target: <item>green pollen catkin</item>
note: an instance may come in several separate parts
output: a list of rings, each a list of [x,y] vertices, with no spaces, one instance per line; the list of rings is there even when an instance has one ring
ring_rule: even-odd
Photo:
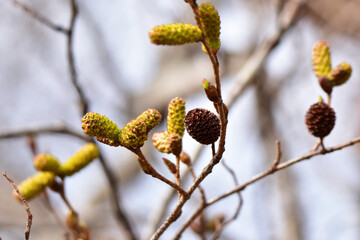
[[[34,164],[35,169],[39,170],[40,171],[49,171],[55,173],[57,173],[59,170],[61,166],[61,164],[57,158],[50,154],[39,154],[35,156],[33,164]]]
[[[92,162],[95,158],[99,157],[99,151],[98,147],[94,144],[93,143],[89,143],[84,146],[77,152],[68,159],[61,167],[60,175],[69,176],[70,176],[78,172]]]
[[[118,138],[118,137],[120,133],[120,128],[113,122],[108,118],[105,116],[98,113],[90,112],[89,111],[82,119],[82,128],[85,134],[89,136],[96,137],[98,141],[99,141],[108,145],[113,146],[119,146],[120,144]]]
[[[136,149],[141,148],[146,140],[147,140],[149,131],[155,127],[160,123],[162,117],[160,113],[155,109],[149,109],[144,112],[137,118],[131,121],[127,124],[125,126],[121,131],[119,137],[119,141],[121,145],[127,148]]]
[[[330,51],[329,47],[325,41],[317,41],[313,48],[312,63],[313,61],[313,69],[317,77],[322,76],[326,76],[330,73],[331,69],[331,64]]]
[[[202,35],[200,28],[191,24],[177,23],[170,24],[160,25],[155,27],[150,30],[149,35],[151,42],[158,45],[179,45],[196,42],[200,40]]]
[[[54,173],[50,172],[38,172],[38,173],[28,178],[19,184],[18,187],[19,191],[23,197],[27,200],[30,200],[40,194],[45,188],[53,183],[55,179],[55,177]],[[21,199],[19,195],[18,195],[16,191],[14,191],[13,195],[17,200],[21,201]]]
[[[181,98],[177,97],[173,99],[169,103],[168,107],[167,124],[167,130],[169,134],[173,133],[177,133],[178,134],[182,137],[184,133],[185,129],[184,121],[185,115],[185,101]]]
[[[220,47],[221,42],[220,41],[220,17],[217,10],[215,8],[212,4],[208,3],[204,3],[199,6],[199,13],[202,26],[206,40],[208,43],[210,47],[213,52],[217,52]],[[204,46],[203,49],[204,51]]]

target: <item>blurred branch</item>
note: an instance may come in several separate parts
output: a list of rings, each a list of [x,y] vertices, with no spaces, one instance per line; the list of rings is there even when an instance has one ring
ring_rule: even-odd
[[[33,217],[26,199],[22,196],[19,190],[14,182],[7,176],[6,172],[3,172],[3,176],[8,180],[16,192],[19,196],[21,200],[25,207],[25,209],[27,213],[28,218],[27,219],[27,223],[25,231],[25,240],[28,240],[30,236],[30,232],[32,223],[32,219]],[[1,237],[0,239],[1,240]]]
[[[230,87],[231,91],[227,95],[227,101],[224,101],[229,108],[234,102],[247,88],[254,80],[256,74],[262,66],[270,53],[275,47],[279,44],[282,37],[291,27],[295,22],[295,20],[300,9],[303,5],[305,1],[303,0],[290,0],[286,2],[277,20],[278,24],[277,29],[266,38],[263,42],[244,64],[239,71],[235,77],[234,82],[232,87]]]
[[[20,2],[16,0],[12,0],[12,1],[14,4],[22,9],[32,17],[41,23],[45,25],[55,31],[62,32],[60,33],[67,34],[69,30],[59,25],[54,23],[48,19],[42,16],[38,13],[25,4]]]
[[[34,126],[32,127],[22,127],[17,129],[9,130],[0,130],[0,139],[16,138],[19,137],[38,134],[46,134],[50,133],[53,134],[53,133],[69,135],[80,139],[87,142],[91,140],[92,139],[87,136],[79,133],[71,129],[65,125],[61,123],[54,123],[56,124]]]
[[[239,200],[238,205],[233,216],[229,219],[221,223],[219,223],[219,225],[216,229],[216,230],[211,239],[214,240],[219,238],[222,231],[226,226],[237,218],[241,210],[243,204],[243,200],[242,196],[240,192],[237,193]],[[234,171],[226,164],[224,160],[223,159],[222,163],[225,169],[229,172],[232,177],[235,184],[235,186],[239,185],[238,180]]]
[[[78,16],[78,10],[77,5],[75,0],[70,0],[70,7],[71,11],[70,16],[70,23],[67,29],[54,24],[49,20],[43,17],[38,14],[33,10],[27,6],[15,0],[13,1],[16,5],[20,7],[29,14],[35,19],[51,29],[57,31],[59,31],[65,35],[67,40],[67,57],[70,71],[71,79],[73,85],[76,90],[80,100],[81,115],[85,115],[88,111],[88,102],[78,82],[78,78],[77,71],[75,65],[74,53],[73,48],[73,37],[75,22]],[[125,229],[127,235],[133,240],[137,239],[132,229],[129,221],[125,214],[121,208],[118,193],[118,186],[117,181],[114,175],[107,164],[103,156],[100,151],[99,159],[104,172],[109,183],[114,206],[114,210],[118,221]],[[97,144],[92,138],[91,141]],[[87,137],[85,141],[90,141]],[[52,130],[51,132],[57,132]],[[75,135],[72,132],[71,135]]]

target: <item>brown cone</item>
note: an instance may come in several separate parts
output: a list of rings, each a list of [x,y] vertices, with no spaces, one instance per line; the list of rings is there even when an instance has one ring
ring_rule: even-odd
[[[199,108],[195,108],[187,113],[185,120],[185,127],[190,136],[200,143],[205,144],[210,144],[215,142],[219,138],[220,134],[220,121],[218,117],[213,113],[206,109]]]
[[[335,112],[329,105],[323,102],[319,102],[310,106],[310,107],[306,114],[305,118],[305,122],[306,126],[311,134],[316,137],[323,138],[328,135],[332,130],[335,124],[336,117]]]

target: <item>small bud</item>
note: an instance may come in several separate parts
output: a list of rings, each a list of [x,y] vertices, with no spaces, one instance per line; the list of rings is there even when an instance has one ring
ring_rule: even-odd
[[[328,77],[324,76],[319,76],[318,79],[318,81],[321,87],[326,93],[330,95],[332,91],[333,87],[333,86]]]
[[[137,149],[143,146],[144,142],[147,140],[149,131],[155,127],[160,123],[162,117],[160,113],[155,109],[149,109],[144,112],[137,118],[131,121],[127,124],[125,126],[121,131],[119,136],[119,140],[121,145],[128,148]]]
[[[193,43],[199,41],[202,35],[201,30],[196,26],[190,24],[178,23],[173,24],[167,24],[154,27],[150,30],[149,35],[151,42],[158,45],[180,45],[188,43]]]
[[[110,119],[103,115],[99,114],[100,113],[88,112],[82,119],[82,128],[85,134],[96,137],[100,142],[107,144],[111,146],[119,146],[120,144],[118,138],[118,137],[120,133],[120,128],[113,122]]]
[[[217,52],[220,47],[220,18],[218,12],[212,4],[208,3],[204,3],[199,6],[199,11],[200,19],[206,40],[207,41],[209,45],[211,50],[215,53]]]
[[[180,159],[183,163],[187,165],[191,165],[191,160],[190,156],[185,152],[183,150],[180,154]]]
[[[215,103],[220,102],[221,100],[219,97],[218,92],[215,86],[208,81],[209,80],[203,79],[202,84],[203,82],[203,87],[207,96],[207,98],[211,101]]]
[[[141,168],[145,174],[149,174],[150,175],[152,174],[152,170],[149,168],[148,167],[146,164],[144,164],[142,160],[138,157],[138,162]]]
[[[40,171],[49,171],[55,173],[60,169],[61,164],[58,159],[53,156],[50,154],[39,154],[37,155],[36,155],[33,162],[35,169],[39,170]]]
[[[47,186],[51,185],[54,181],[55,177],[54,173],[50,172],[38,172],[38,173],[20,183],[18,186],[19,191],[21,194],[26,200],[30,200],[40,194]],[[14,196],[17,200],[21,201],[21,199],[19,195],[14,190]]]
[[[329,47],[325,41],[318,41],[315,45],[313,49],[313,67],[315,74],[317,77],[322,76],[326,76],[330,73],[331,69],[331,63],[330,52]]]
[[[184,123],[185,113],[185,101],[181,98],[177,97],[173,99],[169,103],[168,107],[167,124],[167,129],[168,133],[176,133],[180,135],[181,136],[183,136],[185,129]]]
[[[169,134],[169,147],[172,154],[176,156],[179,156],[182,150],[182,138],[179,134],[175,133],[171,133],[173,134]]]
[[[335,111],[327,104],[321,101],[312,105],[311,105],[305,116],[305,123],[307,128],[312,135],[316,137],[323,138],[330,134],[335,124],[336,117],[335,115]]]
[[[200,143],[205,144],[211,144],[215,142],[219,138],[220,134],[220,121],[218,117],[213,113],[206,109],[199,108],[195,108],[187,113],[185,120],[185,125],[186,129],[190,136]]]
[[[343,62],[331,70],[330,74],[328,75],[330,82],[333,86],[338,86],[344,84],[350,77],[352,72],[352,68],[351,65],[348,64]]]
[[[61,167],[61,175],[70,176],[78,172],[92,162],[95,158],[99,157],[99,150],[96,145],[92,143],[88,143],[66,161]]]
[[[176,165],[169,160],[165,158],[162,158],[165,164],[173,175],[174,174],[176,173]]]

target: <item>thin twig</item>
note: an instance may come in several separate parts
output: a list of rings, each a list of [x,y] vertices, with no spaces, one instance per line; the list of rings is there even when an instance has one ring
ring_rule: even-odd
[[[268,169],[261,173],[252,177],[252,178],[247,181],[224,194],[210,200],[203,205],[198,207],[183,225],[179,231],[177,237],[179,238],[173,238],[178,240],[181,235],[180,233],[184,231],[203,211],[206,208],[230,196],[230,195],[238,193],[242,191],[248,186],[259,181],[260,180],[274,173],[284,169],[302,161],[312,158],[319,155],[322,155],[340,150],[344,148],[349,147],[355,144],[360,143],[360,137],[359,137],[340,145],[334,147],[328,148],[325,153],[322,149],[317,151],[311,151],[299,157],[292,159],[286,161],[282,163],[280,163],[281,154],[279,142],[277,142],[277,155],[272,165]]]
[[[80,139],[87,142],[91,140],[91,138],[86,135],[78,133],[62,123],[56,123],[54,124],[44,125],[40,125],[25,127],[23,127],[15,129],[6,129],[0,130],[0,139],[5,139],[21,137],[30,135],[43,134],[55,134],[53,133],[69,135]]]
[[[22,9],[32,17],[41,23],[45,25],[55,31],[60,32],[64,34],[67,34],[68,30],[65,28],[59,25],[54,23],[48,19],[42,16],[38,13],[25,4],[20,2],[16,0],[12,0],[12,1],[14,4]]]
[[[239,200],[239,201],[234,213],[232,217],[229,219],[219,224],[219,225],[216,230],[211,239],[213,240],[218,239],[222,231],[225,227],[226,226],[237,218],[240,212],[243,205],[243,200],[242,196],[240,192],[237,193]],[[235,186],[239,185],[238,180],[234,171],[227,165],[225,161],[222,161],[222,163],[225,169],[229,172],[232,177],[235,184]]]
[[[237,192],[239,192],[243,190],[248,186],[278,171],[285,169],[290,166],[308,159],[310,159],[316,156],[331,153],[351,146],[355,144],[360,143],[360,137],[359,137],[340,145],[334,147],[328,148],[327,148],[326,152],[321,151],[323,150],[311,151],[299,157],[285,161],[285,162],[278,164],[276,168],[271,167],[267,170],[253,177],[241,185],[238,186],[232,190],[207,202],[207,206],[211,205]]]
[[[70,72],[72,83],[77,92],[78,95],[80,99],[80,107],[82,115],[85,115],[88,111],[88,102],[82,89],[79,84],[78,80],[78,76],[75,64],[74,55],[73,44],[74,34],[73,36],[74,30],[75,22],[78,16],[78,8],[75,0],[70,0],[71,12],[70,23],[67,34],[66,33],[67,39],[67,55]]]
[[[6,172],[3,172],[3,176],[8,180],[16,192],[19,196],[21,200],[25,207],[25,209],[27,213],[28,218],[27,219],[27,223],[25,231],[25,240],[28,240],[30,236],[31,227],[32,223],[32,218],[33,218],[32,214],[30,210],[30,208],[27,201],[22,195],[14,182],[7,176]],[[0,239],[1,240],[1,237]]]
[[[178,191],[182,198],[188,199],[189,197],[188,193],[180,186],[173,182],[169,180],[156,171],[148,161],[140,149],[130,150],[133,152],[138,156],[140,161],[149,169],[150,173],[151,176],[158,179],[163,182],[167,184]]]

